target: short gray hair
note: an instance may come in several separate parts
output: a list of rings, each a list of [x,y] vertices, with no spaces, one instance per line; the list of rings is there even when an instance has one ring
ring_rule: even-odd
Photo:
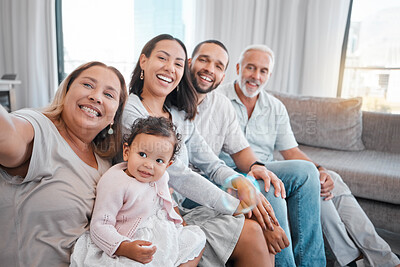
[[[269,73],[270,71],[271,73],[274,67],[275,56],[274,53],[271,48],[270,49],[267,45],[261,44],[254,44],[246,47],[242,52],[239,57],[239,61],[238,62],[241,67],[242,62],[244,58],[245,53],[251,50],[253,50],[260,51],[265,53],[271,57],[271,64]]]

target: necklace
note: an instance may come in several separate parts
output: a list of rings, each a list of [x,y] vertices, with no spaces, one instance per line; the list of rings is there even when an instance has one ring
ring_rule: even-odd
[[[160,116],[163,117],[163,116],[159,114],[154,112],[146,103],[144,99],[143,98],[142,102],[148,110],[149,111],[154,115]]]
[[[154,112],[146,103],[144,99],[141,102],[143,103],[145,107],[149,112],[150,113],[156,116],[161,117],[168,118],[166,119],[171,120],[171,115],[167,108],[166,109],[165,105],[163,106],[162,111],[163,112],[165,112],[166,116],[162,113],[161,114],[157,113]]]

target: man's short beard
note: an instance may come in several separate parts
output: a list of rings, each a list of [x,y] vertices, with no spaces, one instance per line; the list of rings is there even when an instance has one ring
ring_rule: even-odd
[[[246,82],[243,83],[242,74],[241,69],[239,72],[239,78],[237,82],[239,86],[239,87],[244,95],[249,98],[253,98],[257,96],[260,92],[261,90],[265,89],[268,82],[268,80],[263,84],[259,86],[257,90],[251,94],[247,91]]]
[[[212,91],[217,88],[220,84],[222,82],[210,86],[209,88],[204,90],[200,88],[200,87],[197,82],[197,80],[195,76],[196,75],[191,74],[191,77],[193,85],[197,93],[202,94],[206,94]]]

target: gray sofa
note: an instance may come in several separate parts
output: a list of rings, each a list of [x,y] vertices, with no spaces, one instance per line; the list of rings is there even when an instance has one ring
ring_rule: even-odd
[[[284,103],[288,111],[291,120],[292,128],[301,149],[316,162],[326,168],[339,173],[376,227],[382,230],[388,237],[398,241],[396,245],[400,245],[400,114],[390,114],[361,111],[361,98],[346,99],[296,96],[274,92],[270,92]],[[399,248],[394,249],[392,244],[392,249],[399,254]]]

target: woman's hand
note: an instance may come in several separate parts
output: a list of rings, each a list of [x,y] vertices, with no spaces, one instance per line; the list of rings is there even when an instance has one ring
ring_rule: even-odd
[[[237,190],[237,196],[240,201],[240,203],[235,213],[235,214],[240,213],[249,213],[248,216],[251,217],[252,215],[251,211],[259,202],[258,192],[254,186],[251,182],[251,181],[242,176],[238,176],[238,177],[232,180],[232,184],[233,188]],[[249,209],[249,211],[245,210]],[[242,212],[245,211],[247,212]]]
[[[279,226],[279,223],[275,215],[272,207],[264,195],[257,190],[250,180],[242,176],[240,176],[232,180],[232,185],[237,191],[238,196],[240,203],[237,209],[235,214],[240,213],[245,213],[248,218],[254,217],[259,223],[264,230],[268,229],[272,231],[274,230],[273,224]],[[249,211],[245,212],[247,208]]]
[[[274,227],[273,225],[279,226],[279,223],[274,213],[274,211],[270,203],[269,202],[262,193],[258,192],[260,200],[255,208],[252,210],[253,214],[253,219],[257,220],[263,229],[264,230],[269,229],[270,231],[274,231]]]
[[[153,256],[157,249],[156,246],[149,247],[153,244],[151,242],[140,240],[136,240],[132,242],[126,241],[122,242],[118,248],[115,253],[115,255],[120,256],[124,256],[141,263],[144,264],[151,262],[153,258]]]

